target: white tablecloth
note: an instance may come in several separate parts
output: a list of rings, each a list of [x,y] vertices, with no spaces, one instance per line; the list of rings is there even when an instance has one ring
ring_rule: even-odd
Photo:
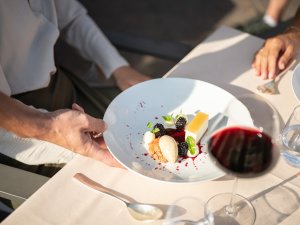
[[[81,156],[77,156],[43,186],[3,222],[4,225],[13,224],[29,224],[33,225],[56,224],[78,224],[82,225],[99,224],[111,225],[126,224],[142,224],[131,218],[122,202],[85,187],[72,178],[77,171],[83,173],[101,184],[122,194],[129,200],[160,205],[164,210],[177,199],[183,196],[194,196],[201,199],[205,202],[216,193],[231,192],[233,183],[232,178],[226,176],[217,180],[202,183],[180,184],[165,183],[149,179],[122,169],[108,167],[100,162]],[[262,44],[262,40],[227,27],[221,27],[198,46],[176,65],[166,76],[171,77],[187,77],[202,80],[216,84],[233,93],[242,92],[246,89],[256,92],[256,86],[264,81],[257,77],[251,67],[251,61],[254,54]],[[257,216],[255,225],[268,225],[279,224],[286,225],[299,224],[300,212],[300,178],[297,176],[287,182],[286,179],[298,173],[298,169],[288,166],[281,158],[275,169],[268,174],[258,178],[250,179],[240,179],[238,187],[238,194],[249,197],[256,210]],[[293,108],[299,103],[293,92],[291,83],[292,71],[289,71],[282,79],[279,84],[280,95],[265,95],[277,109],[282,117],[283,121],[286,121]],[[147,224],[164,224],[162,220]]]

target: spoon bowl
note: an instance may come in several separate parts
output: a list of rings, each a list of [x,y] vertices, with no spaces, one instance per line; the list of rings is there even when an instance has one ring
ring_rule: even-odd
[[[106,194],[111,196],[123,202],[127,207],[129,214],[135,219],[141,221],[152,221],[160,219],[163,215],[163,211],[159,208],[153,205],[149,204],[134,203],[130,203],[122,199],[114,194],[108,189],[100,184],[92,180],[86,176],[80,173],[75,173],[74,178],[81,182],[83,184],[89,187]]]
[[[134,217],[136,220],[149,221],[157,220],[161,218],[163,214],[162,210],[155,206],[147,204],[131,203],[127,203],[125,202],[128,208],[128,210],[132,217]]]

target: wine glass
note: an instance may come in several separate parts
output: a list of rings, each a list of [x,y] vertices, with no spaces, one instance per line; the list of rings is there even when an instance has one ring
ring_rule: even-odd
[[[295,107],[289,118],[282,131],[280,136],[281,142],[283,146],[282,150],[282,155],[286,162],[290,165],[294,167],[300,168],[300,105],[296,107]]]
[[[231,224],[250,225],[255,222],[256,215],[255,210],[250,201],[244,197],[236,193],[238,178],[250,178],[260,176],[266,173],[274,166],[278,159],[279,153],[276,142],[280,129],[280,124],[279,115],[271,104],[258,95],[252,94],[237,96],[231,100],[220,115],[210,126],[210,130],[208,135],[207,148],[213,162],[224,171],[235,176],[235,181],[232,193],[224,193],[216,195],[209,199],[206,205],[206,210],[214,212],[214,225],[223,224]]]
[[[178,199],[174,202],[171,204],[166,213],[164,224],[165,225],[213,225],[213,220],[212,216],[213,216],[209,211],[204,209],[205,203],[200,199],[195,197],[189,196],[185,196]]]

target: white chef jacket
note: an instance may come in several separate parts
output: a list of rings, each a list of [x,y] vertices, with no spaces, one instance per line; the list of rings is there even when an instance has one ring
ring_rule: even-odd
[[[17,94],[41,88],[48,86],[50,79],[50,75],[56,72],[54,60],[54,45],[60,33],[69,44],[78,49],[82,56],[98,65],[102,70],[105,76],[109,78],[113,71],[117,68],[129,64],[117,51],[106,38],[101,31],[88,15],[86,10],[80,3],[75,0],[2,0],[0,2],[0,91],[8,95]]]

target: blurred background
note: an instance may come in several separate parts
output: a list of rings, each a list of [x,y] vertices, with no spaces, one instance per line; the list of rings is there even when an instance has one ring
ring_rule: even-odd
[[[233,27],[245,24],[251,20],[263,14],[268,4],[268,0],[168,0],[102,0],[98,1],[90,0],[79,0],[87,8],[90,15],[105,32],[115,32],[132,36],[179,43],[192,47],[196,46],[218,27],[223,25]],[[141,71],[154,77],[159,77],[163,75],[178,62],[178,60],[155,57],[145,54],[139,54],[121,50],[121,52],[133,66]],[[282,16],[282,21],[287,21],[294,15],[300,2],[299,0],[290,0]]]
[[[183,57],[194,47],[200,43],[209,35],[220,26],[227,26],[235,28],[247,24],[251,21],[263,15],[268,5],[269,0],[79,0],[87,9],[91,16],[108,37],[118,48],[123,56],[129,61],[132,66],[140,71],[153,77],[161,77],[173,67]],[[97,78],[98,72],[92,64],[86,61],[79,56],[74,49],[62,42],[58,42],[56,50],[56,56],[57,62],[62,64],[74,73],[88,75],[84,76],[90,85],[99,86],[104,84],[100,82],[94,82]],[[290,0],[282,14],[280,26],[271,32],[264,32],[258,35],[265,38],[275,34],[283,29],[286,24],[294,15],[297,9],[300,4],[300,0]],[[113,85],[112,81],[108,81],[106,85]],[[41,180],[40,186],[45,181]],[[145,49],[137,50],[141,47]]]

